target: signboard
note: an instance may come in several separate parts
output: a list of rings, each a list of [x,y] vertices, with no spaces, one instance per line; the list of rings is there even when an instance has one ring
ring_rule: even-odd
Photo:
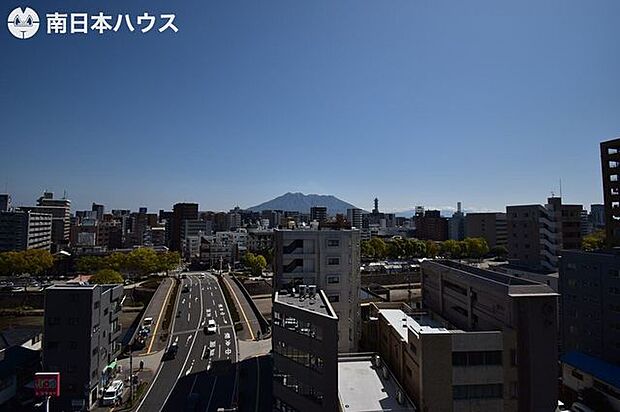
[[[34,384],[35,392],[35,396],[45,396],[60,397],[60,372],[40,372],[35,374]]]

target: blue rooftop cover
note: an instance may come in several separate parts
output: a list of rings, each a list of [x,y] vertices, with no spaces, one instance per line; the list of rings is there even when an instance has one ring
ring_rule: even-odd
[[[617,388],[620,388],[620,367],[597,358],[575,351],[567,353],[561,357],[561,361],[574,367],[595,377],[599,380],[603,381]]]

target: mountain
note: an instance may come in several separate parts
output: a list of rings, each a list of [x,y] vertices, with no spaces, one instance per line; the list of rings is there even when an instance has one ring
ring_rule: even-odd
[[[332,195],[304,194],[299,192],[295,193],[290,192],[255,206],[247,209],[252,211],[273,210],[296,211],[303,213],[309,213],[312,206],[326,206],[328,215],[334,215],[338,213],[346,214],[347,208],[355,208],[356,206],[341,200]]]

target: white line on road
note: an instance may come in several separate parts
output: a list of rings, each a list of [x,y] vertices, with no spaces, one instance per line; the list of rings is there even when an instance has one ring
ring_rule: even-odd
[[[185,377],[186,376],[190,374],[195,362],[195,360],[192,360],[192,362],[190,366],[185,373]]]
[[[192,301],[188,302],[188,309],[191,309],[191,302]]]
[[[205,344],[202,351],[201,359],[204,359],[205,354],[207,347],[207,345]]]
[[[188,324],[190,321],[190,314],[192,313],[188,312],[187,316],[187,320]]]
[[[212,389],[208,402],[207,406],[206,411],[209,411],[209,408],[213,395],[217,382],[218,377],[216,376],[214,381]]]

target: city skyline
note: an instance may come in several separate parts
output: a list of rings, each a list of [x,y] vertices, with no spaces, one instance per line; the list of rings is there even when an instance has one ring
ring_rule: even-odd
[[[25,41],[14,39],[5,29],[0,36],[9,58],[0,68],[3,81],[0,103],[4,136],[0,153],[0,181],[19,203],[30,203],[44,188],[60,194],[66,189],[78,209],[94,200],[115,207],[169,207],[176,201],[194,201],[215,210],[249,206],[289,191],[332,194],[367,209],[375,196],[381,198],[383,211],[408,209],[417,203],[441,208],[459,201],[476,209],[501,210],[508,204],[540,202],[558,189],[561,177],[565,201],[585,205],[602,202],[598,142],[620,135],[616,122],[620,111],[619,57],[616,52],[620,30],[613,17],[620,12],[620,3],[609,1],[584,4],[576,1],[542,4],[530,1],[507,4],[485,1],[463,4],[391,2],[390,7],[374,2],[270,2],[266,4],[219,2],[189,2],[170,4],[161,0],[112,6],[105,12],[175,11],[180,32],[138,36],[125,30],[101,36],[54,36],[43,33]],[[80,11],[36,0],[29,4],[40,13],[71,11],[99,12],[100,4],[80,4]],[[11,4],[1,9],[8,14]]]

